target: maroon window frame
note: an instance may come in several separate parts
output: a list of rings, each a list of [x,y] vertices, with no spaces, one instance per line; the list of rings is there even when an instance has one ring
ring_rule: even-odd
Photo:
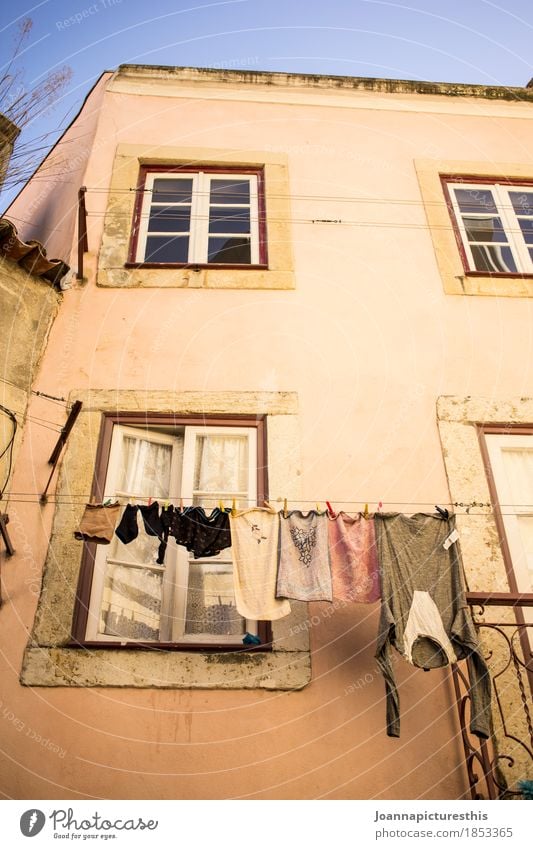
[[[525,626],[525,618],[518,600],[523,593],[518,587],[498,494],[491,466],[487,443],[485,438],[486,434],[520,434],[533,436],[533,424],[491,423],[490,425],[480,422],[476,426],[481,453],[489,490],[500,545],[510,590],[510,605],[515,601],[513,608],[517,623]],[[520,641],[523,653],[530,686],[533,694],[533,655],[525,628],[521,628]]]
[[[226,415],[192,416],[153,412],[116,412],[103,413],[91,493],[91,498],[101,501],[104,491],[114,426],[119,424],[140,427],[163,425],[179,427],[190,425],[204,426],[255,427],[257,432],[257,503],[261,505],[268,500],[268,467],[266,429],[266,416]],[[272,634],[270,621],[258,621],[258,635],[261,640],[261,646],[242,646],[217,643],[215,639],[209,643],[192,643],[120,641],[89,641],[85,639],[96,551],[96,544],[84,543],[73,614],[72,635],[68,647],[88,647],[108,649],[136,649],[192,651],[208,653],[217,652],[263,652],[272,650]]]
[[[441,174],[440,179],[460,256],[466,277],[483,277],[525,279],[533,278],[533,273],[521,272],[493,272],[470,269],[467,257],[452,201],[448,183],[473,183],[489,187],[496,183],[508,186],[518,186],[533,187],[533,179],[523,179],[493,176],[489,178],[472,175]]]
[[[253,168],[241,167],[210,166],[142,165],[140,169],[135,201],[128,257],[125,267],[132,268],[188,268],[218,268],[242,270],[268,268],[266,211],[264,169],[260,167]],[[252,175],[257,177],[258,212],[259,246],[259,264],[203,263],[163,263],[136,261],[140,223],[147,175],[151,173],[197,174],[198,172],[243,175]]]

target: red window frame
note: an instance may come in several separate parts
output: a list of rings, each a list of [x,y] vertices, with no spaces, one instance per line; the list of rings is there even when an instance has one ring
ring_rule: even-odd
[[[448,183],[473,183],[489,187],[497,183],[508,186],[518,186],[533,187],[533,179],[523,179],[494,176],[488,177],[482,177],[475,175],[440,174],[440,179],[457,245],[466,277],[482,277],[528,279],[533,278],[533,273],[523,272],[495,272],[474,270],[469,267],[468,259],[454,208]]]
[[[184,426],[229,426],[255,427],[257,431],[257,503],[262,504],[268,500],[268,473],[266,416],[228,415],[185,415],[151,412],[119,412],[115,413],[103,413],[90,498],[102,500],[109,461],[114,424],[140,427],[153,425]],[[255,646],[249,646],[211,642],[198,643],[122,641],[92,641],[85,638],[87,626],[96,552],[96,543],[84,543],[73,614],[72,633],[68,646],[74,648],[84,647],[134,650],[141,649],[212,653],[217,652],[263,652],[272,650],[272,628],[270,621],[259,621],[257,632],[262,644]]]
[[[140,169],[135,201],[128,257],[125,267],[133,268],[215,268],[243,270],[268,268],[267,243],[266,211],[264,169],[260,167],[252,168],[229,166],[151,165],[142,165]],[[136,260],[138,246],[139,228],[145,190],[147,174],[158,173],[197,174],[198,172],[243,175],[251,175],[257,177],[258,213],[259,245],[259,264],[203,263],[168,263],[140,262]]]

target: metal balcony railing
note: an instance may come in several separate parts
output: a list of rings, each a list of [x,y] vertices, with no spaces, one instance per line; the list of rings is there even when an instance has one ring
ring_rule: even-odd
[[[464,662],[452,665],[452,671],[458,707],[470,796],[472,800],[523,798],[523,791],[520,787],[520,780],[533,780],[533,594],[497,593],[467,593],[467,599],[470,604],[491,677],[492,693],[493,732],[491,740],[481,741],[469,733],[469,715],[470,705],[468,673]]]

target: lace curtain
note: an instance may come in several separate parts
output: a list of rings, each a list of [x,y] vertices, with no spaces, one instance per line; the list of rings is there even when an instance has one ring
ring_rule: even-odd
[[[122,455],[122,467],[120,491],[140,496],[156,498],[166,498],[170,495],[169,490],[170,469],[172,450],[171,446],[137,438],[125,436],[123,440]]]
[[[224,493],[239,493],[247,490],[248,465],[248,447],[246,437],[232,436],[203,436],[198,438],[194,488],[203,492]]]

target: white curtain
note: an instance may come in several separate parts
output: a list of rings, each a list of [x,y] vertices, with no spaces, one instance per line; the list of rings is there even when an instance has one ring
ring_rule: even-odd
[[[523,591],[533,591],[533,517],[519,514],[525,512],[533,513],[533,449],[522,448],[524,449],[503,449],[502,454],[505,470],[509,485],[513,505],[517,507],[517,519],[519,532],[529,573],[530,586]],[[507,508],[503,504],[501,512],[505,513]]]
[[[122,469],[120,490],[129,493],[139,496],[164,499],[170,497],[169,487],[172,450],[171,446],[133,437],[125,436],[123,440],[122,461]]]
[[[504,448],[502,453],[506,474],[509,484],[510,491],[512,496],[513,505],[533,505],[533,449],[524,448],[520,449],[515,448],[511,449]]]
[[[248,491],[248,446],[246,437],[232,436],[203,436],[197,438],[201,441],[198,446],[194,488],[199,491],[218,493],[224,492],[233,493]]]

